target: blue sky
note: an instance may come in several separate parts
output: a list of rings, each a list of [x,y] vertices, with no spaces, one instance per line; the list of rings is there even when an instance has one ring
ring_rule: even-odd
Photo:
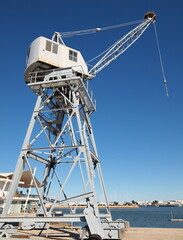
[[[166,77],[170,96],[166,97],[160,65],[155,35],[153,25],[149,27],[139,40],[114,62],[99,73],[91,82],[97,102],[97,111],[91,117],[109,200],[115,199],[119,201],[166,199],[183,199],[183,106],[183,83],[182,78],[183,72],[182,63],[183,47],[182,49],[183,35],[182,29],[183,25],[183,1],[179,0],[169,1],[127,0],[102,0],[32,1],[8,1],[1,3],[0,16],[1,40],[0,48],[1,74],[1,123],[0,127],[1,143],[0,172],[13,172],[34,105],[37,97],[28,89],[24,81],[25,60],[29,44],[38,36],[52,37],[54,31],[62,32],[101,27],[142,19],[146,11],[154,11],[157,15],[156,27],[158,33]],[[106,49],[118,39],[131,30],[133,26],[128,26],[95,34],[65,39],[66,45],[81,51],[86,62]]]

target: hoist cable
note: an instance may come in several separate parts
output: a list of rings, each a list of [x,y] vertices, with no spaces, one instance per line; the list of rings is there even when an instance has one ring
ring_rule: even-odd
[[[156,37],[158,50],[159,56],[161,67],[163,78],[164,83],[166,92],[166,95],[169,96],[168,90],[167,83],[164,70],[163,64],[162,57],[160,49],[160,44],[159,43],[158,36],[155,24],[154,22],[154,29]]]
[[[62,37],[63,38],[70,37],[78,35],[82,35],[94,33],[107,30],[112,29],[118,28],[120,27],[127,26],[140,23],[141,22],[143,21],[141,20],[138,20],[130,22],[114,25],[106,27],[98,28],[94,28],[90,29],[82,30],[67,32],[62,32],[60,33]]]

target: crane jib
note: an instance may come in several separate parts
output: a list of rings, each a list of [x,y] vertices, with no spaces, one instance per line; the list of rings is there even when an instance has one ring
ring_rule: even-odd
[[[152,18],[148,17],[140,24],[124,36],[111,46],[107,52],[95,65],[89,72],[89,74],[94,75],[95,75],[105,67],[108,65],[117,58],[133,44],[143,33],[152,22],[154,22],[154,17]]]

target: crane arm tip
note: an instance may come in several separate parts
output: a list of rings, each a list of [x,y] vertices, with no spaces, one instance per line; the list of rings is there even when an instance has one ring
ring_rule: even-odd
[[[156,14],[153,12],[147,12],[144,16],[145,21],[146,20],[151,19],[154,21],[156,20]]]

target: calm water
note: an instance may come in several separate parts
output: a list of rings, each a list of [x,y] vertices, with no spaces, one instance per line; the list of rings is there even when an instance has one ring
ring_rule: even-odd
[[[130,226],[133,227],[144,227],[165,228],[183,228],[183,222],[172,222],[168,220],[171,218],[183,219],[183,207],[139,207],[141,208],[133,209],[113,209],[111,210],[112,216],[114,220],[120,218],[130,222]]]
[[[172,218],[183,219],[183,207],[139,207],[141,208],[133,209],[111,209],[112,216],[113,220],[120,219],[120,218],[130,222],[130,226],[133,227],[142,227],[163,228],[183,228],[183,222],[170,222],[169,219]],[[60,209],[64,212],[62,213],[66,213],[69,211],[66,209]],[[84,210],[80,209],[79,208],[78,213],[83,211]],[[103,212],[102,208],[101,210],[100,208],[100,212]]]

